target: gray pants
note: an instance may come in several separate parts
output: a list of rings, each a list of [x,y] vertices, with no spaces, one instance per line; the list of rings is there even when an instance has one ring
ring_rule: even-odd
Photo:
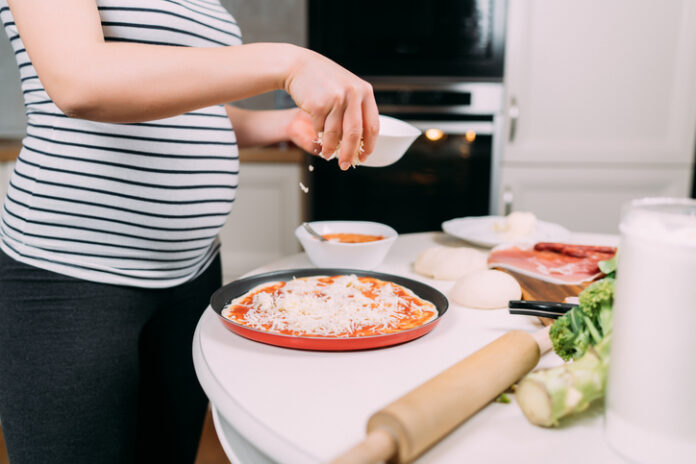
[[[220,257],[196,280],[171,289],[145,289],[87,282],[19,263],[0,252],[0,414],[11,463],[99,464],[145,462],[193,463],[208,401],[196,380],[191,355],[191,344],[196,324],[211,295],[221,284]]]

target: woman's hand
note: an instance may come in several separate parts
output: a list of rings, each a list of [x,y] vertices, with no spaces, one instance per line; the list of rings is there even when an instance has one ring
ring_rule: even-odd
[[[318,155],[323,147],[317,142],[318,134],[314,129],[312,119],[305,111],[298,108],[289,110],[290,117],[286,129],[286,138],[293,143],[307,152]]]
[[[321,146],[316,141],[318,136],[312,125],[312,121],[309,115],[298,108],[279,110],[249,110],[236,107],[229,103],[226,108],[229,117],[234,127],[239,148],[271,145],[279,142],[290,141],[307,152],[316,155],[320,154]]]
[[[343,170],[348,169],[357,156],[362,162],[373,151],[379,131],[379,120],[377,107],[371,85],[330,60],[310,50],[300,49],[284,83],[284,88],[292,97],[298,106],[308,114],[315,132],[322,132],[322,156],[326,158],[334,154],[340,142],[339,165]],[[361,153],[361,140],[363,144]]]

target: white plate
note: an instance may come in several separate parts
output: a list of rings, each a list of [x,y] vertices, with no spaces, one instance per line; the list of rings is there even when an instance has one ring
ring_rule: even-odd
[[[495,229],[495,224],[504,224],[505,216],[482,216],[475,217],[456,218],[443,222],[442,229],[448,234],[477,245],[485,247],[492,247],[511,242],[525,242],[532,243],[548,241],[563,242],[569,239],[570,233],[567,229],[557,224],[543,221],[537,221],[534,232],[529,235],[510,236]]]

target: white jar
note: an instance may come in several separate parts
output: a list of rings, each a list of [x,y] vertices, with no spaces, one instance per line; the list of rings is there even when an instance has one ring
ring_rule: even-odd
[[[650,198],[633,201],[624,209],[620,226],[621,240],[619,247],[612,344],[607,393],[605,432],[611,447],[626,459],[641,463],[669,463],[696,462],[696,200],[668,198]]]

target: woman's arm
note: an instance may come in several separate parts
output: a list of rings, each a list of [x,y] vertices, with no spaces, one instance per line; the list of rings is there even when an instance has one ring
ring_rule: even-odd
[[[108,122],[135,122],[172,116],[198,108],[237,100],[276,89],[285,89],[300,107],[309,114],[315,132],[324,131],[323,153],[332,153],[341,140],[340,164],[345,167],[358,151],[360,139],[364,137],[366,154],[373,150],[379,128],[378,114],[371,87],[353,74],[317,53],[288,44],[261,43],[230,47],[196,48],[124,43],[105,43],[95,0],[10,0],[9,4],[25,46],[46,90],[54,102],[69,116]]]
[[[136,122],[172,116],[198,108],[235,100],[281,87],[300,48],[284,44],[255,44],[238,47],[197,48],[125,43],[105,43],[103,36],[99,14],[94,0],[62,0],[58,2],[39,0],[10,0],[9,4],[26,49],[50,97],[69,116],[107,122]]]

